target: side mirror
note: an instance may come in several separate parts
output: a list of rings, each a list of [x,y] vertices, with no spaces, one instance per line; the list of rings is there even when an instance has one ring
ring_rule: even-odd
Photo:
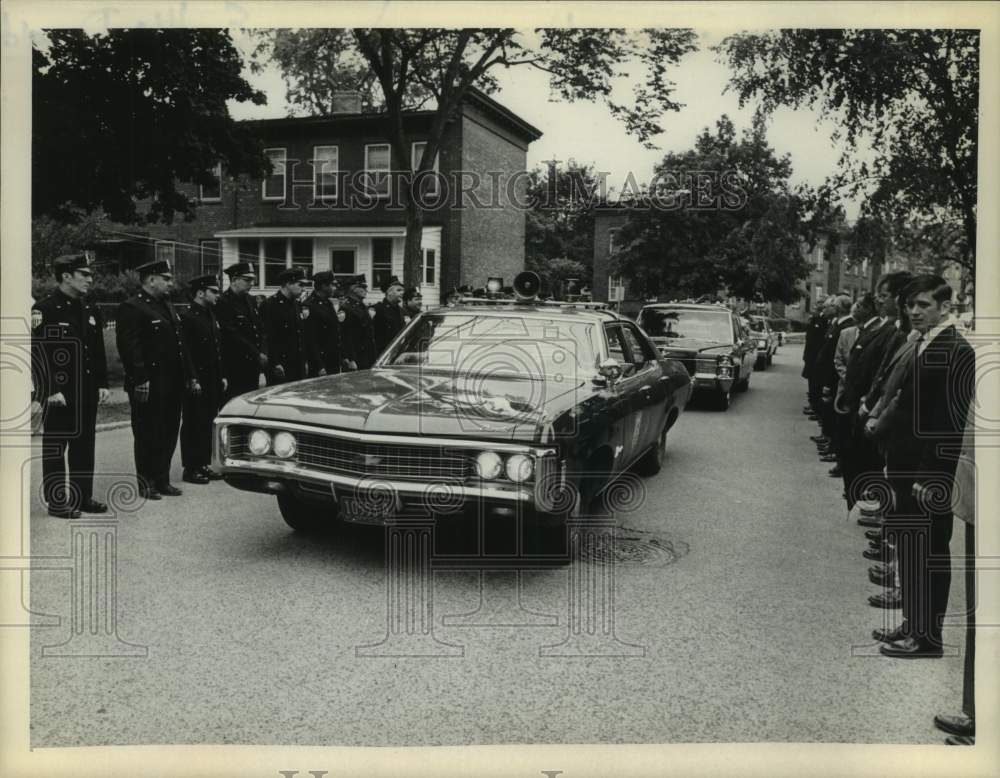
[[[609,358],[600,362],[598,374],[595,378],[595,384],[606,386],[612,386],[623,375],[623,369],[620,363],[614,358]]]

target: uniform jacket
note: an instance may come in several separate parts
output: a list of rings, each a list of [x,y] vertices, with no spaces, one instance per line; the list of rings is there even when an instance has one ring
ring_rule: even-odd
[[[357,365],[358,369],[367,369],[371,367],[377,355],[374,334],[373,321],[365,305],[360,301],[348,296],[344,302],[343,309],[347,315],[342,327],[342,344],[343,358],[353,360]]]
[[[870,387],[888,344],[892,341],[894,336],[898,331],[893,321],[889,320],[881,324],[873,324],[860,332],[850,351],[843,383],[842,404],[853,411],[859,407],[861,399]]]
[[[852,317],[848,317],[838,323],[835,319],[831,323],[817,354],[814,369],[820,386],[835,388],[839,378],[835,366],[835,353],[840,334],[845,329],[854,325]]]
[[[264,301],[262,312],[265,345],[269,360],[269,370],[273,371],[279,364],[284,370],[284,380],[289,381],[299,380],[306,377],[306,353],[304,335],[304,309],[298,300],[287,297],[278,291]]]
[[[222,349],[225,374],[229,377],[246,373],[260,373],[259,354],[264,353],[263,330],[256,306],[249,294],[241,297],[228,288],[219,298],[214,311],[222,335]]]
[[[221,334],[215,315],[210,307],[192,303],[188,311],[181,314],[182,330],[186,346],[190,355],[196,377],[204,392],[221,392],[224,374],[222,365]]]
[[[819,349],[823,342],[823,337],[827,330],[828,321],[819,315],[815,315],[809,319],[806,330],[803,357],[804,366],[802,372],[802,377],[808,378],[812,371]]]
[[[150,380],[151,387],[162,388],[181,384],[194,377],[194,370],[184,342],[180,320],[172,304],[167,300],[157,300],[141,290],[138,294],[122,303],[117,311],[116,338],[120,356],[125,372],[125,386],[127,390]]]
[[[331,298],[322,298],[314,295],[304,304],[310,313],[305,321],[305,335],[310,374],[316,376],[322,368],[329,374],[340,372],[341,366],[341,326]]]
[[[32,351],[37,369],[34,389],[35,399],[41,402],[53,394],[61,391],[69,407],[79,401],[96,397],[96,389],[108,387],[106,359],[103,335],[103,321],[99,308],[81,299],[73,299],[57,288],[52,294],[36,303],[32,309]]]
[[[374,329],[375,344],[377,355],[381,353],[402,329],[405,325],[402,309],[399,303],[392,304],[386,300],[382,300],[374,306],[375,314],[372,321]]]

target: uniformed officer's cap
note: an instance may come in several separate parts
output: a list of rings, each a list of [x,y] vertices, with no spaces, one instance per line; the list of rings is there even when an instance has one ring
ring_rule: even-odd
[[[248,262],[238,262],[224,269],[224,271],[231,279],[240,276],[250,276],[257,277],[252,264]]]
[[[144,279],[152,275],[172,275],[172,270],[169,262],[165,260],[157,260],[140,265],[135,268],[141,279]]]
[[[410,287],[404,291],[403,296],[403,301],[405,302],[415,298],[422,298],[422,294],[417,287]]]
[[[68,254],[59,256],[53,260],[53,271],[58,279],[62,272],[69,272],[89,268],[89,263],[85,254]]]
[[[392,276],[392,277],[383,283],[380,288],[383,293],[386,293],[390,287],[395,286],[403,286],[402,282],[396,276]]]
[[[283,285],[298,282],[303,280],[305,276],[304,271],[300,268],[296,268],[292,267],[284,270],[278,274],[277,279],[279,285]]]
[[[345,278],[343,283],[349,288],[355,286],[368,286],[368,282],[366,277],[363,273],[358,275]]]
[[[191,292],[194,293],[201,289],[210,288],[218,288],[219,284],[219,280],[217,276],[213,274],[209,274],[196,277],[191,279],[189,285]]]
[[[328,271],[322,271],[313,275],[314,288],[333,283],[334,281],[334,276],[332,272]]]

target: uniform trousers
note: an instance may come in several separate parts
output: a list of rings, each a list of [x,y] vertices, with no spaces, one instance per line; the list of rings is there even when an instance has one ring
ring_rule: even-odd
[[[129,390],[136,470],[140,487],[163,486],[170,483],[170,468],[173,455],[177,446],[184,393],[183,383],[178,382],[169,386],[151,384],[147,403],[137,403],[134,389]]]
[[[233,367],[225,374],[228,378],[228,386],[224,399],[227,401],[232,398],[241,394],[255,390],[260,387],[260,377],[261,369],[255,365],[251,365],[247,367]]]
[[[180,433],[180,439],[182,466],[186,469],[196,470],[209,466],[212,458],[212,441],[214,421],[221,404],[220,392],[207,392],[203,386],[202,394],[198,396],[188,395],[183,402],[183,423]]]
[[[80,509],[82,503],[92,497],[95,459],[96,420],[98,401],[97,388],[85,389],[80,393],[79,404],[65,407],[47,406],[44,424],[42,457],[43,477],[43,497],[51,509]]]

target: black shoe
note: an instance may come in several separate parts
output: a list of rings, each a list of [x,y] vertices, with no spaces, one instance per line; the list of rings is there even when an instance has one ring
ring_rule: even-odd
[[[210,480],[219,480],[223,478],[223,475],[210,467],[206,466],[199,471],[204,475]]]
[[[907,637],[903,640],[880,646],[880,654],[895,658],[940,658],[943,654],[943,647],[911,637]]]
[[[871,541],[882,542],[884,539],[883,532],[879,529],[871,529],[865,531],[865,537]]]
[[[808,420],[817,421],[819,420],[819,415],[818,417],[815,413],[811,413],[807,415]]]
[[[843,473],[839,463],[832,468],[828,472],[829,477],[841,477]],[[834,462],[836,459],[834,456]]]
[[[945,739],[945,745],[962,746],[975,746],[975,738],[968,736],[950,736]]]
[[[905,624],[901,625],[891,630],[881,628],[873,630],[872,637],[877,641],[885,643],[894,643],[906,639],[907,635],[907,630]]]
[[[107,504],[92,498],[83,501],[81,507],[82,511],[87,513],[102,514],[107,512],[108,508]]]
[[[884,520],[880,517],[867,516],[862,513],[857,520],[858,525],[868,527],[880,528],[884,526]]]
[[[902,608],[902,598],[900,590],[897,587],[878,594],[869,596],[868,601],[871,606],[888,609]]]
[[[810,436],[810,440],[818,444],[828,442],[829,438],[826,436],[821,434],[821,435]]]
[[[178,496],[182,495],[182,491],[168,483],[158,485],[157,489],[161,495],[168,496]]]
[[[158,490],[154,487],[139,487],[139,496],[147,500],[158,500],[162,499],[162,496]]]
[[[837,456],[832,453],[823,454],[820,458],[820,462],[837,462]]]
[[[869,580],[874,584],[885,587],[894,587],[895,583],[895,577],[891,570],[878,574],[869,569]]]
[[[884,547],[878,550],[870,548],[862,552],[863,557],[870,560],[880,562],[891,563],[894,558],[894,553],[889,549]]]
[[[208,484],[211,480],[201,470],[195,470],[185,469],[182,474],[182,480],[189,483],[198,484]]]
[[[971,737],[975,735],[975,724],[973,719],[963,713],[956,715],[939,714],[934,716],[934,723],[937,728],[947,733],[958,736],[967,737]]]
[[[64,519],[76,519],[80,518],[82,514],[80,510],[71,508],[53,507],[48,508],[48,515],[52,517]]]

